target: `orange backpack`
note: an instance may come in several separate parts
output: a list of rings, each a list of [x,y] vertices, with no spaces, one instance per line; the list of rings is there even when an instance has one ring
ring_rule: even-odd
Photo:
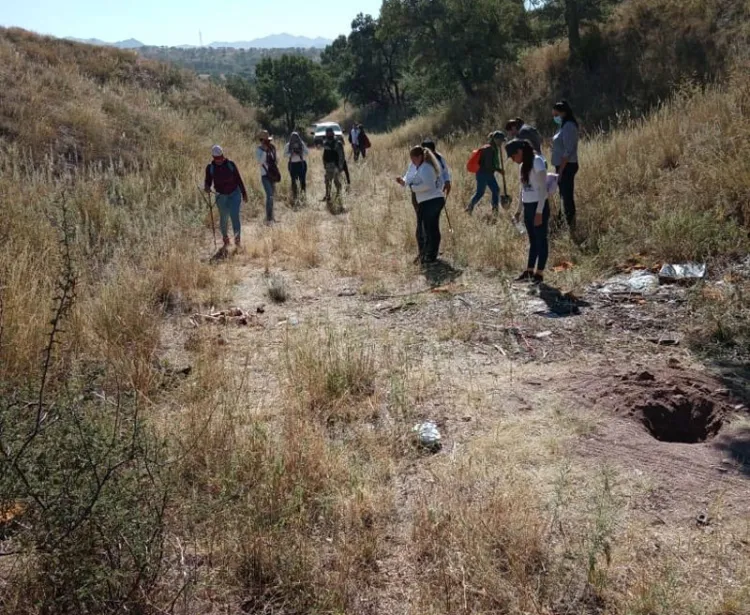
[[[466,168],[469,173],[476,174],[480,169],[480,163],[481,159],[482,151],[488,147],[488,145],[485,145],[473,151],[467,163]]]

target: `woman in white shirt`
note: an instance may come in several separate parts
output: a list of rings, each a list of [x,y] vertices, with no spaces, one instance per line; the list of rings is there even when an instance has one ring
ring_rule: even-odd
[[[529,240],[529,250],[527,268],[517,279],[517,281],[531,281],[540,285],[544,279],[544,272],[549,252],[548,229],[550,213],[548,198],[546,160],[541,156],[536,154],[530,142],[523,140],[513,140],[506,145],[506,152],[509,158],[520,165],[521,192],[518,212],[514,215],[517,222],[523,217]]]
[[[284,150],[284,156],[289,160],[288,167],[291,179],[292,197],[295,202],[298,197],[298,183],[304,200],[306,193],[307,158],[309,154],[308,147],[297,132],[293,132]]]
[[[417,202],[417,230],[416,234],[420,256],[421,263],[427,265],[437,261],[441,239],[439,224],[442,210],[445,205],[445,197],[443,191],[442,169],[434,154],[428,149],[421,146],[415,146],[410,152],[411,163],[405,177],[399,177],[395,180],[402,186],[407,187],[412,191]]]

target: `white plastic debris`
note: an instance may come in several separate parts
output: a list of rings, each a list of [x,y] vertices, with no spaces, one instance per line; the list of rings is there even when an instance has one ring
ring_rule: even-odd
[[[439,430],[435,422],[431,421],[425,421],[414,426],[413,430],[416,434],[418,439],[419,445],[424,448],[433,452],[437,452],[442,447],[442,438]]]
[[[683,264],[667,264],[663,265],[659,273],[659,278],[666,282],[673,282],[696,281],[705,278],[707,271],[707,267],[705,263],[687,263]]]
[[[299,325],[299,321],[298,317],[294,314],[293,314],[288,317],[287,322],[290,325],[295,327]]]
[[[646,270],[638,270],[628,274],[621,274],[608,279],[601,288],[599,288],[598,292],[606,295],[628,293],[646,295],[650,295],[657,292],[659,285],[659,277],[656,275]]]

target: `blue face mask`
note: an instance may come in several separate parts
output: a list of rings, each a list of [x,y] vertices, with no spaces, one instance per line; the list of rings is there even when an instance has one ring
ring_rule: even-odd
[[[553,119],[556,125],[560,126],[563,124],[563,120],[562,116],[553,116]]]

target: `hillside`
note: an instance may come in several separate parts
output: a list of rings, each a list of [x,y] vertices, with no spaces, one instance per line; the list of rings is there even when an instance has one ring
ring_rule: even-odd
[[[504,210],[492,217],[486,199],[472,217],[462,212],[476,185],[464,162],[487,136],[464,105],[461,129],[451,113],[423,114],[390,133],[374,134],[366,161],[350,162],[352,184],[338,208],[323,206],[323,155],[310,153],[307,201],[292,204],[287,170],[277,192],[275,226],[262,225],[253,115],[209,82],[130,52],[44,38],[18,30],[0,30],[0,540],[0,611],[5,615],[218,615],[228,613],[374,615],[747,615],[750,602],[750,390],[750,233],[750,70],[739,53],[719,84],[684,86],[657,109],[581,140],[577,231],[554,223],[546,285],[514,283],[526,260],[527,242]],[[442,261],[431,267],[416,266],[415,216],[408,193],[393,180],[407,169],[409,147],[439,132],[439,148],[453,169],[453,189],[442,219]],[[218,262],[200,186],[210,147],[220,141],[243,173],[251,201],[242,208],[244,249]],[[659,264],[706,262],[706,279],[683,285],[658,280]],[[414,427],[433,420],[442,435],[441,446],[420,446]],[[519,195],[518,168],[506,161],[509,195]],[[625,285],[632,275],[649,279],[648,288]],[[501,119],[516,107],[489,108]]]

